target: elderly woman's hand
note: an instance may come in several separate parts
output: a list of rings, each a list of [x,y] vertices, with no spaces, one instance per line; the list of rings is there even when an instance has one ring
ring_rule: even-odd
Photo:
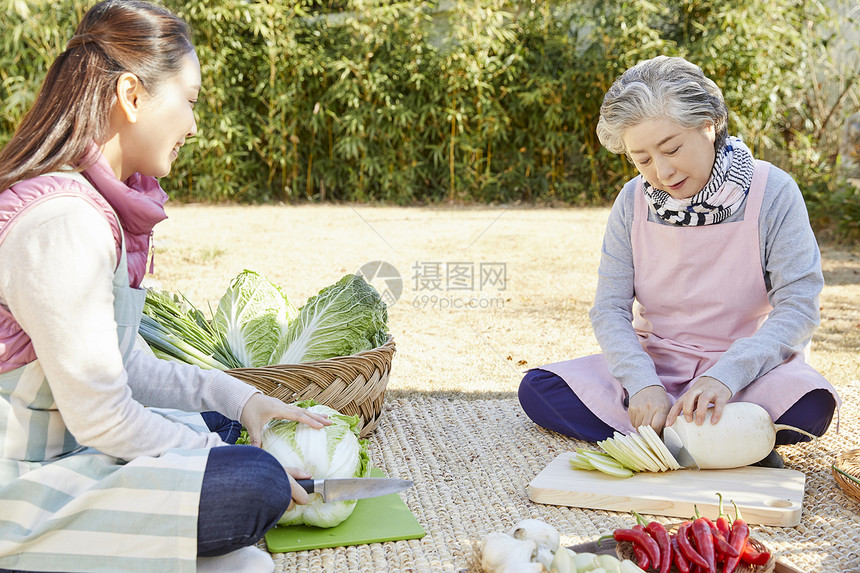
[[[725,405],[732,395],[731,390],[717,379],[706,376],[702,376],[694,382],[688,390],[682,394],[670,410],[666,422],[667,427],[672,425],[678,416],[683,413],[685,420],[689,422],[695,418],[696,424],[700,425],[704,422],[705,416],[711,404],[713,404],[713,410],[711,422],[715,423],[719,421]]]
[[[629,398],[628,411],[629,418],[634,428],[644,425],[650,425],[658,434],[662,431],[666,416],[671,404],[664,386],[653,385],[642,389]]]
[[[301,422],[313,428],[318,429],[331,424],[327,417],[295,406],[286,404],[278,399],[258,393],[253,395],[246,403],[241,414],[241,423],[246,428],[251,445],[260,446],[263,426],[271,419],[278,418]]]

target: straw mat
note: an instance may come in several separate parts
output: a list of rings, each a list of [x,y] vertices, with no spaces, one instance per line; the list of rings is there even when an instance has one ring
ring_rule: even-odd
[[[371,437],[371,461],[392,477],[415,480],[415,485],[400,495],[427,533],[422,539],[288,553],[273,555],[278,573],[344,572],[349,573],[390,572],[459,572],[469,570],[475,544],[488,532],[505,530],[523,518],[541,519],[558,529],[566,546],[589,541],[618,527],[629,527],[632,516],[624,513],[551,506],[530,502],[525,491],[528,483],[559,454],[584,444],[538,428],[524,415],[515,397],[481,401],[423,397],[394,399],[387,403],[379,426]],[[804,472],[807,478],[802,522],[795,528],[753,526],[754,535],[781,557],[805,572],[860,572],[860,504],[842,493],[831,476],[830,465],[841,452],[857,447],[860,430],[857,408],[859,384],[841,390],[843,401],[839,434],[834,426],[819,442],[778,448],[788,467]],[[667,523],[671,518],[653,517]]]

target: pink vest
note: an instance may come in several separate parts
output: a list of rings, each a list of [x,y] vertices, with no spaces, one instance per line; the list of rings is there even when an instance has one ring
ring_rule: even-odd
[[[23,181],[0,193],[0,243],[14,225],[16,217],[30,208],[54,197],[79,197],[92,205],[105,216],[111,227],[116,245],[118,262],[121,254],[122,232],[125,236],[127,261],[130,286],[137,289],[144,278],[151,242],[152,229],[156,223],[166,218],[163,207],[167,197],[154,178],[134,175],[125,183],[118,180],[105,159],[100,156],[96,163],[82,173],[92,186],[64,176],[42,176]],[[6,307],[0,305],[0,372],[5,372],[32,362],[36,357],[30,339]]]

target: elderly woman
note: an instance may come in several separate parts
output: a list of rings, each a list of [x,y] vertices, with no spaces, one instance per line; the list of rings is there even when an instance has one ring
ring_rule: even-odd
[[[774,420],[820,435],[827,430],[840,400],[833,386],[806,362],[805,353],[819,320],[818,297],[823,285],[819,251],[799,187],[786,172],[755,158],[740,139],[727,135],[728,112],[719,88],[698,67],[682,59],[662,56],[636,64],[617,79],[605,95],[597,128],[601,143],[613,153],[624,153],[640,173],[623,187],[610,213],[604,238],[595,302],[590,315],[595,336],[604,353],[548,365],[527,372],[518,391],[523,410],[540,426],[586,441],[599,441],[618,431],[625,433],[647,424],[659,432],[681,415],[702,424],[709,407],[716,423],[728,401],[749,401],[763,406]],[[776,444],[786,444],[808,439],[795,432],[782,431]],[[782,465],[775,451],[763,464]]]

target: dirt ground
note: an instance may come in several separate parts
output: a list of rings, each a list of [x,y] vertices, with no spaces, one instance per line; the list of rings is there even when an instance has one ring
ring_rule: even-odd
[[[215,305],[233,277],[245,268],[260,272],[282,287],[296,307],[343,275],[363,268],[374,286],[397,300],[389,306],[390,329],[398,345],[388,388],[392,396],[407,396],[414,393],[479,398],[513,395],[525,368],[599,352],[587,315],[596,285],[601,240],[608,213],[606,208],[410,208],[355,206],[204,206],[167,204],[169,219],[156,228],[155,272],[147,284],[186,295],[201,311]],[[860,251],[824,247],[822,251],[826,285],[821,298],[821,325],[813,341],[811,363],[839,388],[860,383]]]

